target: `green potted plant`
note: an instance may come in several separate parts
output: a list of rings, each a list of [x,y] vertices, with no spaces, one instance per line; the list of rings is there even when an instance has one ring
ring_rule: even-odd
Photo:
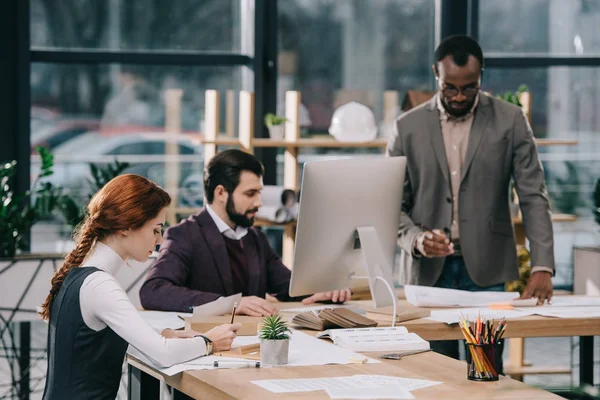
[[[271,113],[267,113],[264,118],[264,122],[269,130],[269,135],[271,139],[280,140],[284,140],[284,131],[285,125],[284,125],[287,120],[285,117],[276,115]]]
[[[263,317],[261,328],[259,332],[260,344],[260,351],[261,363],[268,365],[284,365],[288,363],[289,345],[291,331],[289,329],[286,322],[278,315]]]
[[[523,84],[521,84],[518,88],[516,92],[507,91],[503,94],[500,94],[496,96],[498,98],[520,107],[524,107],[523,106],[520,101],[520,95],[523,93],[527,92],[529,90],[527,85]]]

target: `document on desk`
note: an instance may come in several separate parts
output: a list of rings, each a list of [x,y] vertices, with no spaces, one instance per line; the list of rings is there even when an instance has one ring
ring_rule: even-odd
[[[498,320],[503,318],[510,319],[523,317],[535,314],[535,308],[529,307],[511,310],[492,309],[485,307],[483,308],[455,308],[435,310],[431,310],[431,315],[425,319],[427,319],[444,323],[449,325],[458,323],[462,318],[466,318],[470,320],[475,320],[479,317],[487,319],[496,319]]]
[[[511,301],[518,299],[520,293],[516,292],[473,292],[460,290],[441,288],[412,285],[405,285],[404,289],[407,301],[411,304],[417,307],[486,307],[491,304],[500,303],[505,303],[510,306]]]
[[[362,384],[369,385],[378,385],[394,383],[398,384],[410,391],[412,391],[428,387],[438,385],[443,382],[418,379],[405,378],[401,377],[382,375],[354,375],[353,377],[360,380]]]
[[[429,342],[425,341],[415,333],[409,333],[405,327],[385,327],[381,328],[366,328],[344,329],[331,329],[317,334],[317,338],[330,338],[336,345],[349,350],[358,352],[377,351],[396,351],[419,350],[425,350],[430,348]]]
[[[329,395],[330,399],[359,399],[363,400],[372,399],[414,399],[415,397],[407,390],[401,386],[395,383],[386,384],[375,387],[346,388],[326,389],[327,394]]]
[[[548,317],[561,318],[600,318],[600,307],[587,306],[571,307],[557,307],[553,305],[547,305],[533,308],[533,313],[537,315]]]
[[[228,297],[223,296],[212,302],[199,306],[193,308],[193,319],[208,316],[218,316],[227,314],[231,314],[233,307],[236,302],[239,304],[243,295],[239,293]]]
[[[551,302],[551,307],[600,307],[600,296],[593,296],[577,295],[572,296],[553,296]]]
[[[185,322],[180,318],[176,312],[148,311],[140,311],[140,314],[145,321],[156,330],[161,333],[163,330],[168,328],[173,329],[180,329],[185,326]]]
[[[335,394],[339,398],[386,398],[388,386],[393,386],[398,395],[405,397],[397,397],[403,399],[410,399],[414,398],[410,392],[420,389],[440,384],[443,382],[407,378],[381,375],[358,375],[351,376],[328,378],[282,379],[250,381],[250,382],[274,393],[282,393],[305,392],[324,390],[331,394]],[[349,397],[349,392],[354,393],[359,397]],[[360,392],[364,388],[366,392]]]
[[[290,342],[289,355],[288,363],[285,367],[337,364],[370,363],[381,363],[379,361],[337,346],[298,331],[293,330]],[[155,365],[144,355],[136,349],[130,346],[128,352],[132,355],[141,360],[160,372],[166,375],[171,376],[186,370],[191,370],[214,369],[213,365],[214,361],[224,361],[228,362],[236,360],[243,362],[248,362],[249,360],[227,357],[209,356],[201,357],[179,364],[166,368],[161,368]],[[234,339],[232,347],[237,347],[252,344],[259,343],[258,336],[239,336]]]

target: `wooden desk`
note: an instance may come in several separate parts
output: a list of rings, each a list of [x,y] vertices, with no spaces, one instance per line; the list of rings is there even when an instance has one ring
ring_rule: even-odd
[[[580,347],[579,351],[580,363],[579,377],[581,385],[594,385],[594,336],[600,336],[600,318],[583,319],[571,318],[553,318],[537,316],[528,316],[509,320],[504,338],[554,337],[580,336]],[[464,339],[457,325],[451,325],[426,319],[419,319],[400,323],[399,325],[404,326],[411,332],[416,333],[426,340],[447,340]],[[363,308],[372,307],[372,302],[363,300],[349,302]],[[280,308],[292,308],[301,307],[302,303],[281,303]],[[405,300],[398,300],[398,307],[413,307]],[[536,372],[535,367],[529,367],[532,372]],[[507,374],[512,366],[506,366]],[[523,376],[518,373],[514,374],[518,376]]]
[[[465,398],[494,399],[559,399],[559,396],[505,377],[496,382],[474,382],[466,379],[466,363],[430,352],[407,357],[398,361],[386,360],[379,364],[366,364],[336,365],[305,367],[281,367],[254,369],[227,369],[183,372],[172,377],[164,376],[133,357],[127,356],[130,367],[130,378],[132,370],[137,370],[138,378],[147,379],[141,386],[151,377],[161,380],[177,390],[193,398],[209,399],[279,399],[283,398],[304,399],[329,399],[325,391],[283,394],[272,393],[250,382],[254,380],[276,379],[313,378],[349,376],[356,374],[376,374],[442,381],[443,384],[412,392],[416,399],[454,399],[461,400]],[[158,399],[158,395],[149,392],[134,393],[130,392],[130,400],[149,400]],[[366,353],[372,357],[376,357],[376,353]]]
[[[301,367],[199,371],[185,372],[172,377],[164,376],[133,357],[128,357],[129,367],[129,399],[158,399],[158,379],[178,390],[193,396],[201,395],[203,399],[268,399],[281,397],[250,383],[251,380],[345,376],[356,374],[381,374],[442,381],[441,385],[412,392],[417,399],[463,399],[467,393],[469,398],[504,399],[522,398],[549,399],[559,397],[547,392],[527,386],[517,381],[505,378],[495,383],[470,382],[466,378],[466,367],[464,362],[455,360],[433,353],[426,353],[408,357],[399,361],[386,360],[381,364]],[[506,333],[506,338],[526,337],[580,336],[580,382],[582,386],[594,384],[594,365],[593,360],[594,336],[600,336],[600,318],[586,319],[553,318],[531,316],[509,320]],[[458,327],[425,319],[404,322],[399,324],[429,340],[463,339]],[[324,392],[286,394],[285,398],[328,398]],[[302,303],[279,303],[280,309],[301,307]],[[350,303],[363,307],[371,307],[371,301],[354,301]],[[399,300],[399,307],[411,306],[404,300]]]

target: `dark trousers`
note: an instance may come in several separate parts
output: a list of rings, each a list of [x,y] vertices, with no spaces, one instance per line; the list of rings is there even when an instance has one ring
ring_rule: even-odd
[[[440,277],[434,286],[436,287],[472,291],[505,291],[505,285],[501,284],[485,287],[481,287],[475,284],[470,277],[466,269],[464,259],[460,256],[448,256],[445,261],[442,273]],[[432,350],[439,353],[455,359],[459,359],[459,345],[464,346],[464,341],[449,340],[451,341],[431,341],[430,343]],[[503,366],[501,361],[498,372],[503,373]]]

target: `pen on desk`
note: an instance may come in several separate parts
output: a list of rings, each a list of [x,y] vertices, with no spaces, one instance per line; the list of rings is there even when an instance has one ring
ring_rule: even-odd
[[[234,322],[235,313],[237,308],[238,303],[236,302],[235,301],[232,312],[231,320],[230,324],[233,324]]]
[[[220,367],[225,368],[261,368],[261,361],[232,361],[222,360],[218,360],[213,362],[213,367],[218,368]]]
[[[380,358],[398,360],[405,356],[418,354],[431,351],[431,349],[420,349],[422,350],[406,351],[408,352],[399,353],[395,353],[385,354],[378,357]]]

